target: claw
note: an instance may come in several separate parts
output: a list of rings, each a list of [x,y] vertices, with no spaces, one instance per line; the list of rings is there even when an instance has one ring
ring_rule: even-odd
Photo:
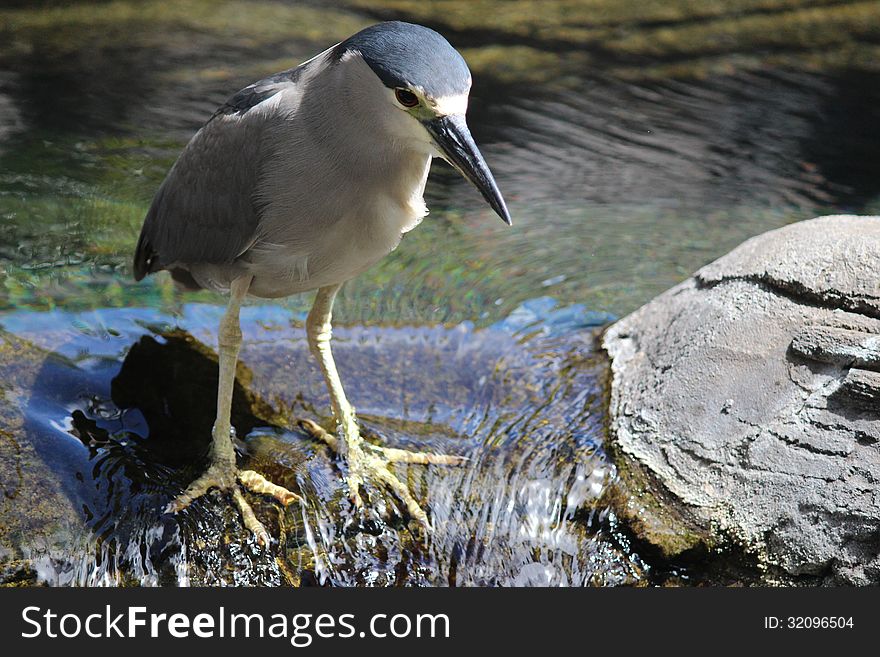
[[[213,487],[223,491],[231,491],[235,502],[246,528],[253,533],[260,545],[265,546],[269,545],[270,539],[268,532],[256,517],[252,508],[235,484],[236,479],[246,488],[257,493],[269,495],[285,506],[301,498],[298,495],[281,486],[274,484],[255,471],[247,470],[236,473],[235,466],[222,461],[215,461],[206,472],[189,485],[186,490],[168,504],[165,508],[164,512],[175,514],[188,506],[196,499],[204,495]]]
[[[223,472],[217,466],[210,466],[208,470],[195,480],[179,495],[166,506],[164,512],[174,514],[188,507],[192,502],[206,494],[212,488],[216,488],[222,490],[227,490],[234,479]]]
[[[413,452],[401,449],[384,447],[375,447],[385,458],[388,462],[393,463],[429,464],[438,465],[461,465],[465,463],[469,460],[467,457],[456,455],[437,454],[428,452]]]
[[[240,490],[236,489],[233,490],[233,497],[241,515],[245,527],[253,533],[258,543],[264,547],[268,546],[270,542],[270,538],[268,532],[260,521],[256,517],[251,506],[245,499]]]
[[[322,427],[313,421],[308,419],[300,419],[297,423],[302,430],[325,443],[334,451],[338,453],[339,451],[337,438],[328,432]]]
[[[371,477],[379,482],[405,505],[408,513],[411,517],[429,530],[433,529],[427,516],[406,486],[388,469],[387,464],[394,463],[401,463],[431,465],[460,465],[468,461],[466,457],[454,455],[447,455],[424,452],[412,452],[407,450],[371,445],[360,441],[358,436],[346,441],[348,449],[344,455],[340,449],[340,440],[316,423],[308,419],[300,419],[297,424],[303,430],[326,444],[338,454],[349,461],[349,474],[346,481],[349,488],[349,498],[356,509],[363,508],[363,501],[359,492],[364,476]],[[349,453],[353,450],[358,450],[355,454]]]
[[[352,489],[349,494],[349,498],[354,508],[358,510],[362,509],[364,505],[363,500],[359,492],[359,491]]]
[[[388,489],[406,505],[409,514],[413,519],[426,526],[430,525],[426,514],[412,495],[407,486],[403,484],[400,480],[385,467],[373,467],[373,472]]]
[[[252,470],[247,470],[238,472],[238,479],[241,484],[253,492],[268,495],[273,497],[285,507],[295,501],[299,501],[301,498],[291,491],[268,480],[258,473]]]

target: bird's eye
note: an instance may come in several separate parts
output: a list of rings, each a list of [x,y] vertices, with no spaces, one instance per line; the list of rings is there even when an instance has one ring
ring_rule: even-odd
[[[408,108],[415,107],[419,102],[418,98],[415,94],[408,90],[403,88],[395,88],[395,94],[396,100],[403,106]]]

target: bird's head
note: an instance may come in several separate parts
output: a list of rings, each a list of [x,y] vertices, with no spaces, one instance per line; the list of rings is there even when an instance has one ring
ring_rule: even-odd
[[[374,111],[381,114],[382,124],[395,138],[408,141],[433,155],[442,157],[476,187],[497,214],[509,225],[511,221],[505,202],[490,170],[471,135],[465,119],[471,82],[471,74],[463,58],[438,32],[422,26],[396,21],[377,24],[360,31],[335,47],[335,54],[341,60],[356,58],[364,62],[374,74],[371,89]]]

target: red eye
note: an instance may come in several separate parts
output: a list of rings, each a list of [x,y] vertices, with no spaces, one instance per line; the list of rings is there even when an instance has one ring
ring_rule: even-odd
[[[396,100],[403,106],[408,108],[415,107],[419,102],[418,98],[415,94],[408,90],[403,88],[395,88],[395,94]]]

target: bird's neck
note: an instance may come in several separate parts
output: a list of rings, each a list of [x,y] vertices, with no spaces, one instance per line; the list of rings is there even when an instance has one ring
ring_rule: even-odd
[[[413,141],[387,138],[387,133],[373,123],[374,117],[362,111],[355,111],[343,120],[329,112],[323,113],[323,120],[312,123],[312,138],[320,143],[320,150],[328,160],[325,165],[334,173],[336,178],[348,181],[347,189],[354,190],[360,202],[368,201],[371,195],[381,202],[386,202],[390,197],[394,202],[420,218],[427,213],[422,199],[432,155]]]

